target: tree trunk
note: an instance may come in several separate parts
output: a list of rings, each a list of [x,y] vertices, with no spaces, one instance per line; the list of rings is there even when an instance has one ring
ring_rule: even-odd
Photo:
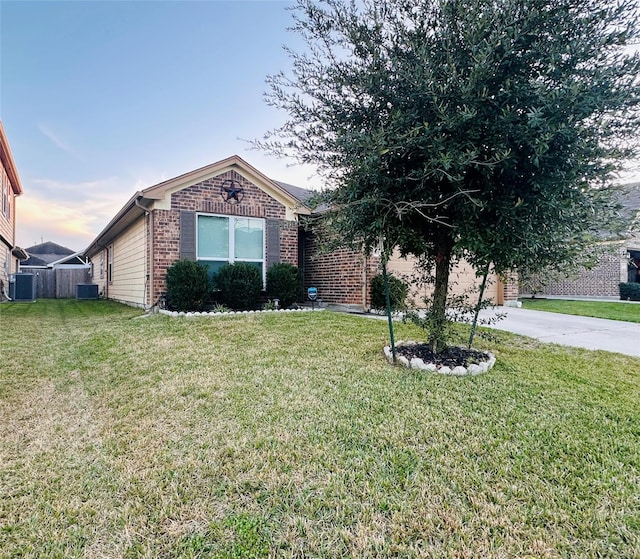
[[[448,290],[449,278],[452,256],[453,242],[448,236],[442,235],[436,242],[436,258],[435,283],[431,313],[429,338],[428,345],[433,352],[440,352],[446,348],[446,328],[447,324],[446,311],[446,306]]]

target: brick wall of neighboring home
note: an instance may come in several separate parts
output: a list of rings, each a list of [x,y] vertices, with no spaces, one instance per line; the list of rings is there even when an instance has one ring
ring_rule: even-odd
[[[515,301],[519,298],[519,290],[518,275],[515,273],[511,273],[508,277],[504,279],[502,286],[503,286],[503,300],[497,302]]]
[[[171,210],[153,210],[153,246],[150,250],[153,254],[153,284],[152,299],[154,303],[162,292],[166,291],[165,277],[167,268],[180,258],[180,211],[187,211],[278,220],[280,251],[280,261],[298,265],[298,237],[297,222],[285,221],[286,207],[236,172],[230,171],[217,177],[206,180],[171,194]],[[223,182],[229,179],[238,180],[243,190],[241,203],[224,201],[221,194]],[[269,252],[268,237],[265,230],[266,240],[266,251]]]
[[[539,295],[596,297],[601,296],[619,296],[619,283],[627,280],[621,278],[621,259],[625,256],[619,251],[607,253],[601,256],[597,265],[589,270],[582,268],[575,274],[568,278],[551,281],[538,292]],[[530,286],[524,285],[521,291],[530,293]]]
[[[379,259],[373,257],[367,258],[357,251],[342,248],[327,254],[320,253],[316,236],[308,232],[304,234],[304,261],[303,266],[305,295],[307,287],[316,287],[318,291],[318,298],[325,304],[355,305],[365,308],[369,308],[370,302],[370,288],[371,278],[379,272]]]

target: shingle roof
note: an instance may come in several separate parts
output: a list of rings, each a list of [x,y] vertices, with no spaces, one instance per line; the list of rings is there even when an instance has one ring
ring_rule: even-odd
[[[24,249],[30,257],[21,263],[21,267],[30,266],[46,266],[67,256],[75,254],[75,251],[53,242],[49,241]]]
[[[312,197],[315,193],[314,191],[303,188],[279,181],[274,180],[275,183],[285,190],[292,196],[301,202],[304,203]]]
[[[31,254],[36,254],[40,255],[45,254],[55,254],[60,256],[64,256],[74,254],[75,251],[63,246],[53,242],[49,241],[24,249]]]

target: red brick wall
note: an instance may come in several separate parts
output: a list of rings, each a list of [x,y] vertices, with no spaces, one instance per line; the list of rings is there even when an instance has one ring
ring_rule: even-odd
[[[367,309],[370,305],[371,278],[379,272],[379,259],[374,257],[367,258],[360,252],[346,248],[342,248],[327,254],[320,253],[316,237],[311,232],[304,232],[304,256],[303,271],[305,294],[308,287],[316,287],[318,291],[318,297],[323,303],[349,305],[360,305]],[[363,290],[365,297],[363,301]]]
[[[152,236],[153,247],[152,251],[153,255],[153,278],[152,303],[155,303],[161,293],[166,291],[166,285],[165,281],[166,271],[173,263],[179,259],[179,247],[180,215],[179,211],[167,210],[153,210],[153,226],[154,232]]]
[[[171,210],[153,210],[153,217],[153,287],[151,298],[154,304],[161,292],[166,291],[165,277],[166,271],[180,257],[180,210],[208,213],[280,220],[280,260],[298,266],[298,227],[296,222],[286,221],[286,208],[258,187],[233,170],[212,179],[208,179],[172,194],[171,199]],[[222,184],[229,179],[237,180],[243,189],[241,203],[224,201],[222,194]]]
[[[503,302],[510,301],[514,301],[518,299],[519,293],[518,277],[517,273],[511,273],[505,280],[503,284]]]

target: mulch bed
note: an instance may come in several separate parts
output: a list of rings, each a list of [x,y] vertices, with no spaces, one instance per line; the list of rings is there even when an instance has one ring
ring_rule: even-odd
[[[397,356],[403,356],[410,360],[413,358],[420,358],[426,363],[432,363],[439,367],[446,366],[453,369],[457,366],[469,367],[468,365],[474,363],[478,364],[489,360],[490,356],[486,352],[454,346],[450,347],[439,353],[433,353],[429,348],[427,344],[417,344],[413,345],[401,345],[396,347]]]

